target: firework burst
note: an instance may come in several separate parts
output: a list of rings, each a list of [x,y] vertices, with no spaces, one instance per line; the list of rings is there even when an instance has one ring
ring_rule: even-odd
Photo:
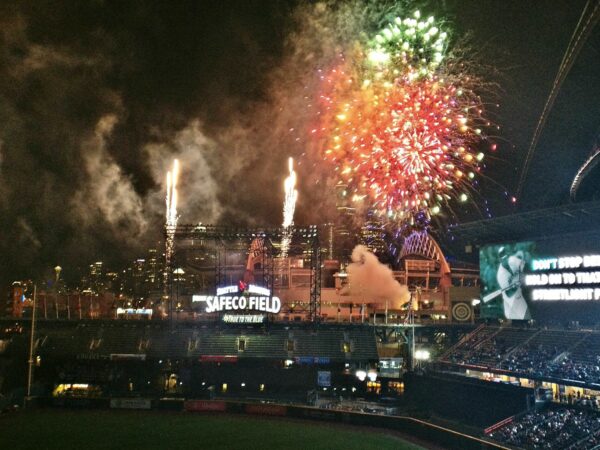
[[[444,60],[447,47],[447,32],[441,30],[433,16],[425,20],[420,20],[421,16],[417,10],[412,17],[404,18],[397,17],[394,21],[386,26],[367,46],[366,54],[367,62],[371,65],[377,79],[396,82],[398,78],[408,77],[409,81],[422,77],[430,76],[438,69]]]
[[[461,65],[453,63],[447,53],[447,35],[432,17],[421,21],[417,11],[410,19],[397,18],[363,47],[357,49],[347,58],[342,58],[333,70],[322,75],[321,113],[320,118],[324,157],[332,163],[340,179],[353,190],[354,198],[369,198],[372,206],[379,212],[394,220],[413,221],[416,216],[423,213],[428,217],[439,213],[452,200],[464,202],[469,198],[472,182],[478,172],[484,155],[477,149],[482,137],[482,126],[487,122],[483,119],[481,100],[474,92],[477,80],[456,69]]]

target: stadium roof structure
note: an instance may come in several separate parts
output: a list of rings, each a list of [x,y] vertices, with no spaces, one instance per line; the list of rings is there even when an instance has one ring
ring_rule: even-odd
[[[516,241],[526,239],[545,239],[561,235],[600,232],[600,200],[578,203],[572,203],[550,208],[541,209],[503,216],[492,219],[481,220],[455,225],[448,228],[446,236],[440,236],[441,240],[449,247],[454,248],[458,245],[478,245],[491,243]]]

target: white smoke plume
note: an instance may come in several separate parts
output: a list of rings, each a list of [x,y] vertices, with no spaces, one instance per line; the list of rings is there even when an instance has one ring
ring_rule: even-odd
[[[147,230],[147,220],[143,210],[142,200],[135,190],[131,181],[123,172],[121,168],[107,151],[106,144],[118,120],[117,115],[109,114],[99,118],[94,133],[82,145],[86,148],[83,152],[87,182],[74,196],[72,203],[83,224],[87,226],[95,226],[99,215],[107,222],[122,236],[138,236]]]
[[[388,300],[390,308],[398,308],[405,303],[409,301],[410,295],[406,286],[402,285],[394,278],[392,270],[387,266],[379,262],[378,258],[363,245],[358,245],[353,250],[351,256],[352,262],[347,268],[349,283],[349,294],[356,296],[364,296],[366,300]]]
[[[179,205],[178,212],[180,216],[179,223],[216,223],[220,217],[222,209],[218,197],[217,183],[213,176],[209,161],[216,151],[216,144],[201,131],[201,123],[197,120],[193,120],[183,129],[174,136],[170,141],[158,144],[150,144],[145,147],[147,158],[157,189],[147,197],[145,202],[146,210],[155,215],[162,215],[164,210],[164,195],[167,189],[165,176],[175,158],[180,162],[180,174],[177,188]]]
[[[34,247],[35,249],[39,249],[42,245],[39,239],[33,230],[28,222],[23,217],[19,217],[16,221],[16,225],[19,231],[19,238],[21,242]]]

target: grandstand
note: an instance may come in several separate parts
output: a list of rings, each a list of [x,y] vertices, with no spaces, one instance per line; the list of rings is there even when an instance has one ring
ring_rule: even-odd
[[[558,448],[568,450],[580,450],[594,448],[600,443],[600,415],[594,412],[562,407],[564,408],[551,408],[539,413],[533,412],[525,414],[521,417],[512,419],[501,426],[487,433],[489,438],[520,448]]]
[[[357,324],[271,323],[255,325],[226,324],[221,322],[179,322],[136,320],[88,320],[84,321],[41,321],[36,333],[35,348],[39,358],[35,373],[36,392],[48,396],[55,389],[54,405],[65,405],[83,396],[87,402],[112,398],[247,399],[319,405],[326,404],[338,409],[334,388],[346,398],[379,400],[369,380],[359,381],[355,374],[358,369],[375,370],[389,350],[392,335],[396,335],[396,346],[410,348],[410,327]],[[565,426],[571,435],[561,437],[572,449],[587,448],[583,443],[597,439],[600,431],[594,426],[600,397],[600,377],[597,350],[600,345],[600,332],[591,330],[573,330],[503,324],[443,324],[416,326],[415,331],[416,346],[433,350],[431,363],[416,366],[426,372],[392,375],[389,381],[403,380],[405,395],[398,397],[400,410],[435,421],[444,418],[480,431],[481,435],[511,445],[521,438],[525,448],[536,448],[527,440],[536,438],[528,435],[514,437],[500,426],[489,432],[483,432],[508,419],[515,425],[520,419],[544,423],[544,417],[526,419],[544,395],[562,405]],[[10,385],[23,385],[28,337],[27,322],[4,321],[0,350],[0,366],[4,373],[20,365],[16,378],[5,377],[2,388],[6,392]],[[583,414],[590,423],[587,434],[572,423],[573,411]],[[318,385],[318,373],[330,372],[328,392]],[[387,375],[381,370],[378,374],[383,381]]]
[[[202,356],[234,356],[240,359],[254,358],[287,359],[310,357],[325,359],[335,362],[365,362],[378,359],[373,329],[362,325],[346,326],[324,325],[314,328],[299,324],[288,325],[274,324],[268,327],[246,327],[212,326],[190,323],[178,323],[176,328],[172,328],[165,322],[102,321],[66,322],[62,328],[42,326],[37,333],[36,346],[38,354],[43,358],[79,355],[83,358],[102,359],[119,354],[136,355],[151,358],[198,358]]]
[[[467,368],[489,371],[505,375],[524,376],[539,380],[571,382],[596,388],[600,386],[598,351],[600,343],[600,332],[588,330],[563,330],[540,328],[528,328],[488,326],[481,326],[465,339],[441,356],[438,361],[442,367]]]
[[[42,322],[36,333],[35,350],[40,366],[36,371],[36,380],[39,385],[56,386],[65,382],[94,384],[109,396],[113,391],[131,395],[150,394],[160,396],[168,393],[180,395],[208,396],[217,394],[270,397],[279,398],[289,387],[289,396],[305,400],[308,392],[317,388],[317,371],[327,371],[332,374],[333,382],[342,384],[348,389],[361,389],[353,372],[358,368],[376,367],[378,358],[374,328],[362,325],[350,325],[270,324],[266,326],[247,326],[207,323],[177,323],[176,328],[167,322],[135,321],[99,321]],[[24,362],[26,345],[29,336],[24,333],[11,333],[7,338],[0,358],[8,358],[17,347]]]

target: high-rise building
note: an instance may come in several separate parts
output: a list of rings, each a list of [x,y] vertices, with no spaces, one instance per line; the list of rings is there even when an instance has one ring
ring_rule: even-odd
[[[381,255],[386,252],[385,231],[383,223],[372,210],[367,213],[367,218],[360,231],[359,243],[367,247],[369,250],[377,255]]]
[[[356,243],[353,231],[355,227],[355,222],[356,208],[353,203],[352,198],[347,185],[342,183],[338,183],[335,188],[336,192],[336,206],[337,214],[334,232],[332,242],[333,246],[332,251],[334,259],[338,259],[342,262],[347,262],[350,258],[350,254]]]
[[[106,287],[106,281],[104,275],[104,269],[102,261],[97,261],[89,266],[89,271],[88,276],[86,280],[86,285],[82,286],[84,290],[88,290],[94,293],[101,293],[105,291]]]

